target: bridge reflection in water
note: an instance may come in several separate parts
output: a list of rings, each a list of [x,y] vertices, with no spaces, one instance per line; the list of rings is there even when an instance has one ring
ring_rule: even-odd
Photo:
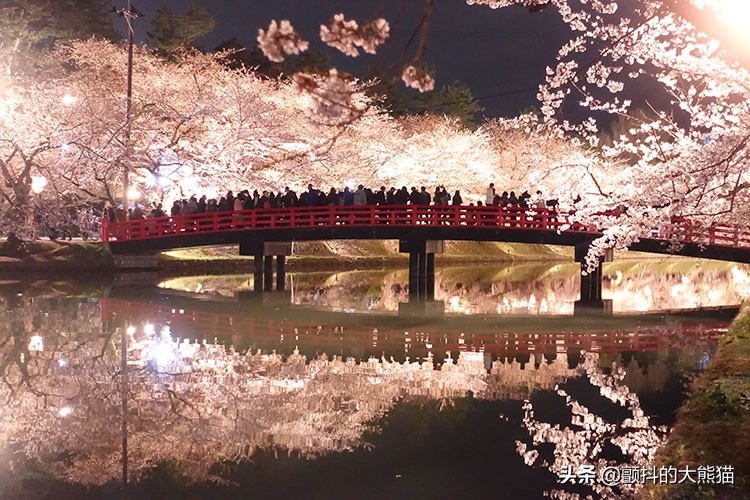
[[[404,402],[454,401],[461,398],[522,400],[582,376],[598,383],[591,367],[615,362],[628,366],[628,375],[617,383],[663,386],[668,376],[669,357],[634,354],[647,352],[662,353],[674,348],[695,354],[687,364],[695,368],[722,330],[722,323],[701,319],[639,325],[601,327],[601,321],[557,320],[520,328],[488,322],[483,327],[447,317],[430,324],[418,319],[378,318],[377,328],[356,325],[373,316],[321,313],[297,308],[286,318],[277,318],[263,306],[249,309],[242,302],[213,302],[209,311],[205,301],[176,296],[166,297],[134,289],[130,298],[126,290],[115,291],[118,297],[95,299],[7,297],[0,324],[5,339],[0,345],[4,384],[0,384],[0,449],[17,455],[16,470],[30,468],[69,482],[96,486],[120,478],[122,400],[127,398],[128,471],[132,482],[162,462],[182,475],[201,482],[215,478],[217,462],[249,460],[258,450],[283,449],[307,457],[366,448],[383,417]],[[121,384],[121,334],[128,339],[126,357],[128,380],[124,391]],[[658,440],[647,417],[637,432]],[[338,327],[323,326],[322,319],[337,318]],[[629,408],[638,415],[639,403]]]
[[[403,322],[394,317],[381,316],[375,320],[362,315],[317,311],[302,307],[280,311],[278,307],[270,312],[262,305],[251,307],[239,301],[208,302],[172,295],[165,305],[111,298],[102,299],[102,318],[112,319],[123,326],[146,318],[154,324],[168,325],[183,338],[216,338],[240,348],[274,350],[288,353],[295,349],[310,354],[318,352],[362,354],[366,351],[398,357],[422,358],[431,353],[443,356],[451,352],[482,352],[488,355],[528,362],[530,354],[555,359],[558,353],[570,353],[576,359],[579,351],[614,353],[629,351],[658,351],[670,345],[702,343],[717,336],[719,330],[706,330],[703,320],[688,322],[676,328],[665,326],[660,314],[651,318],[652,326],[640,326],[645,318],[622,318],[603,323],[579,322],[556,319],[525,320],[526,325],[519,325],[517,319],[494,318],[484,321],[456,317],[429,324]],[[614,325],[622,329],[612,332]]]

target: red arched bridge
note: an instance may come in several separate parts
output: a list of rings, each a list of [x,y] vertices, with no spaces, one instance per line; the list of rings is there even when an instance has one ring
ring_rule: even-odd
[[[103,224],[102,237],[114,254],[142,254],[177,248],[215,245],[238,244],[241,255],[255,255],[256,290],[272,288],[272,258],[277,255],[277,287],[283,282],[284,258],[291,253],[291,242],[299,241],[355,239],[396,239],[400,241],[400,251],[410,254],[410,297],[431,300],[434,271],[434,253],[442,253],[444,240],[495,241],[575,246],[576,261],[582,262],[591,242],[603,233],[597,228],[573,222],[571,214],[544,209],[529,209],[491,206],[367,205],[350,206],[297,207],[193,214]],[[715,226],[701,229],[683,218],[654,229],[652,235],[631,245],[632,250],[660,253],[670,253],[738,262],[750,262],[750,230],[736,226]],[[601,271],[582,277],[581,303],[598,305],[601,301]]]

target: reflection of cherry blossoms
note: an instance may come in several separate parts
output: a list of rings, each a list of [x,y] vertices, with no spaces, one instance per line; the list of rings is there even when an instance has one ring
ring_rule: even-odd
[[[145,325],[129,336],[127,397],[128,465],[133,480],[162,463],[190,481],[221,480],[216,464],[252,459],[257,450],[286,450],[307,459],[369,447],[367,436],[384,424],[383,418],[399,405],[439,400],[444,405],[465,397],[488,400],[512,399],[520,401],[539,391],[547,391],[586,372],[605,396],[632,410],[625,434],[611,438],[610,443],[631,450],[638,435],[645,451],[630,455],[645,461],[655,442],[634,396],[623,386],[653,385],[653,375],[662,380],[664,371],[651,365],[647,371],[632,360],[627,380],[621,368],[606,376],[597,368],[598,358],[589,356],[582,367],[571,368],[576,362],[560,350],[565,346],[544,336],[524,341],[535,354],[515,358],[506,354],[494,359],[483,347],[463,342],[445,344],[446,337],[419,332],[401,333],[400,342],[422,343],[434,353],[449,344],[457,359],[448,354],[441,363],[429,353],[419,362],[367,357],[368,352],[382,352],[384,338],[368,336],[356,342],[363,360],[322,355],[308,358],[295,351],[288,356],[254,350],[243,352],[215,343],[172,340],[168,329]],[[73,483],[92,485],[115,481],[120,477],[122,402],[120,336],[102,334],[111,318],[99,300],[30,300],[21,296],[0,311],[0,455],[12,458],[18,471],[31,470]],[[571,446],[587,450],[602,448],[595,441],[604,435],[594,429],[613,429],[578,404],[574,407],[575,425],[586,429],[592,442],[572,441],[576,434],[570,433]],[[171,330],[189,334],[177,317],[200,319],[196,311],[186,307],[166,321],[161,317],[149,324],[170,325]],[[130,314],[127,309],[116,309],[115,318],[152,317],[160,315]],[[345,352],[349,349],[307,347],[310,352]],[[226,335],[226,322],[200,323],[203,338],[208,334],[206,324],[221,324]],[[539,425],[539,432],[552,435],[561,430]],[[328,346],[319,330],[315,335],[319,346]],[[252,342],[262,346],[262,335],[256,331]],[[518,350],[518,338],[508,341]],[[170,299],[170,308],[183,306]]]
[[[623,382],[626,372],[623,366],[613,362],[610,374],[604,373],[600,367],[598,355],[587,353],[579,370],[587,375],[591,383],[599,389],[600,395],[626,409],[630,412],[630,417],[619,423],[608,422],[596,415],[559,387],[557,391],[571,411],[571,422],[567,428],[536,420],[532,403],[527,400],[524,404],[525,415],[524,424],[532,438],[532,446],[520,441],[516,442],[518,452],[523,458],[527,465],[540,465],[559,475],[567,468],[576,471],[581,466],[594,465],[599,472],[606,466],[617,465],[645,466],[653,460],[656,450],[665,442],[668,428],[651,426],[649,417],[645,416],[637,396]],[[595,481],[589,485],[599,498],[619,498],[624,493],[629,494],[635,492],[638,485],[620,484],[620,492]],[[605,447],[615,445],[626,459],[617,462],[604,458]],[[555,490],[548,493],[553,498],[579,499],[579,494],[562,490]],[[543,444],[552,444],[554,458],[550,461],[542,456]]]
[[[323,355],[309,361],[297,352],[287,357],[258,352],[242,354],[221,345],[172,341],[167,333],[156,335],[151,331],[130,340],[127,389],[129,470],[135,478],[162,462],[170,462],[182,474],[196,480],[211,479],[214,464],[248,458],[259,448],[281,448],[312,458],[324,453],[350,451],[368,444],[362,440],[366,431],[376,430],[376,421],[403,399],[450,399],[485,390],[487,373],[482,354],[462,353],[456,364],[450,357],[437,369],[431,357],[422,363],[371,358],[362,362]],[[0,448],[11,446],[57,478],[81,484],[102,484],[120,477],[121,413],[120,356],[105,339],[63,345],[62,351],[37,350],[30,354],[28,381],[19,387],[12,386],[13,376],[0,392],[6,403],[0,411]]]
[[[446,312],[465,314],[517,314],[550,315],[572,314],[574,302],[579,298],[580,288],[578,264],[559,263],[554,265],[524,264],[506,267],[466,268],[443,267],[435,271],[435,300],[445,301]],[[613,311],[655,311],[736,305],[750,295],[750,268],[742,264],[702,263],[681,260],[670,263],[658,261],[640,262],[629,261],[604,266],[603,298],[613,300]],[[294,303],[330,308],[343,307],[356,310],[398,310],[398,303],[408,301],[408,272],[404,270],[384,273],[339,272],[313,282],[304,282],[304,275],[295,275]],[[202,279],[178,278],[163,282],[162,287],[194,291]],[[201,283],[201,289],[205,294],[227,285]]]

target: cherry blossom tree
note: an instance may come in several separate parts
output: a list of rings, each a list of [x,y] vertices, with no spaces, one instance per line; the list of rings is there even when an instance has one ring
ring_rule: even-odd
[[[577,207],[579,219],[608,228],[607,239],[598,243],[598,252],[605,246],[625,247],[638,238],[648,236],[654,226],[668,224],[673,216],[691,217],[697,227],[720,223],[745,223],[750,215],[749,180],[746,166],[748,158],[748,79],[747,42],[732,23],[733,13],[747,8],[744,2],[729,0],[467,0],[468,4],[498,9],[524,6],[532,12],[553,8],[570,28],[570,40],[559,49],[557,65],[548,69],[538,95],[547,128],[562,137],[578,139],[597,149],[599,158],[578,162],[597,195],[585,197]],[[337,26],[335,47],[351,55],[356,38],[356,23],[348,24],[340,13],[333,18]],[[615,116],[629,116],[635,125],[607,146],[598,144],[603,128]],[[403,68],[404,83],[426,91],[434,85],[418,69],[417,63],[424,48],[421,42],[414,60]],[[577,195],[568,190],[569,176],[563,175],[549,187],[556,196],[568,199]],[[592,214],[617,207],[628,207],[628,217],[592,218]],[[424,35],[434,2],[425,1],[425,15],[416,31]],[[541,164],[532,178],[552,177]],[[645,98],[637,86],[649,88],[654,98]],[[632,113],[633,106],[649,111],[643,115]],[[324,40],[330,29],[321,29]]]
[[[230,189],[259,182],[264,189],[268,184],[267,172],[289,165],[306,164],[313,167],[332,152],[337,141],[353,126],[363,131],[382,124],[381,135],[388,129],[389,118],[371,108],[369,100],[354,82],[347,82],[332,75],[330,81],[312,80],[294,83],[262,80],[250,71],[230,70],[221,64],[221,55],[186,54],[167,62],[141,47],[135,57],[132,119],[124,119],[126,54],[121,47],[94,39],[74,42],[56,52],[54,70],[35,80],[14,79],[5,86],[0,109],[0,165],[5,187],[1,188],[9,227],[29,225],[25,219],[12,214],[29,214],[33,177],[45,176],[57,194],[69,190],[116,204],[125,167],[137,185],[150,196],[187,195],[209,189]],[[294,85],[318,89],[319,93],[299,94]],[[339,102],[327,101],[324,95],[340,92]]]
[[[510,119],[497,119],[486,122],[481,128],[490,138],[493,149],[499,153],[499,171],[507,176],[507,183],[500,189],[529,189],[540,190],[545,199],[556,198],[564,210],[575,209],[572,202],[579,196],[595,202],[604,198],[618,186],[612,180],[623,171],[624,165],[622,161],[603,161],[593,148],[577,139],[564,136],[535,114],[526,114]]]
[[[513,190],[528,180],[516,162],[506,159],[523,150],[523,161],[551,157],[540,148],[571,164],[582,149],[574,144],[566,148],[543,134],[531,119],[490,125],[471,132],[455,120],[433,116],[393,119],[366,96],[364,85],[334,71],[327,76],[297,75],[293,81],[268,81],[249,71],[226,68],[219,55],[188,53],[165,60],[140,47],[135,54],[132,119],[124,119],[126,51],[110,42],[91,40],[73,42],[56,52],[49,72],[35,81],[14,80],[5,92],[0,117],[1,169],[6,188],[1,188],[8,227],[29,228],[34,178],[47,180],[45,192],[35,197],[48,200],[72,193],[81,199],[106,201],[115,206],[119,203],[124,170],[130,171],[131,180],[147,200],[168,200],[195,194],[213,196],[239,188],[280,189],[285,185],[300,186],[312,182],[322,187],[361,183],[376,186],[437,184],[479,195],[488,183],[500,179]],[[372,47],[362,40],[358,46]]]
[[[653,226],[668,223],[673,216],[690,217],[697,226],[722,222],[745,224],[749,214],[747,165],[748,112],[747,105],[748,73],[742,58],[737,56],[737,38],[730,26],[721,25],[725,7],[742,5],[721,0],[703,1],[600,1],[588,2],[573,0],[472,0],[468,2],[498,8],[522,5],[531,8],[555,8],[571,29],[571,39],[559,50],[557,66],[548,69],[546,81],[540,86],[539,98],[546,121],[568,134],[574,134],[597,147],[601,122],[609,116],[629,115],[635,123],[628,134],[615,138],[614,144],[601,147],[602,160],[627,161],[627,167],[620,170],[612,190],[602,192],[606,196],[584,199],[581,214],[585,218],[587,204],[592,205],[589,213],[625,205],[629,216],[599,222],[609,227],[608,237],[600,246],[626,246],[637,238],[647,236]],[[634,105],[644,106],[643,99],[630,90],[636,80],[643,80],[657,95],[644,103],[650,112],[637,117],[630,111]],[[575,107],[582,107],[584,120],[569,120]]]
[[[47,173],[58,170],[64,162],[64,151],[67,146],[67,133],[78,130],[82,123],[72,114],[70,106],[75,98],[61,88],[41,83],[29,82],[29,87],[7,85],[3,87],[0,105],[0,183],[0,206],[4,228],[20,237],[32,236],[33,229],[33,215],[34,195],[44,187]]]

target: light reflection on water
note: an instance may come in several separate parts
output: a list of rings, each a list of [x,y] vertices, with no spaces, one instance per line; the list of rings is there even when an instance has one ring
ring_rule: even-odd
[[[516,441],[526,442],[537,427],[522,418],[522,400],[530,399],[541,414],[552,407],[543,401],[557,386],[566,387],[592,380],[591,371],[607,376],[615,366],[623,370],[622,388],[660,401],[675,400],[669,410],[644,408],[647,415],[668,415],[680,401],[672,386],[687,372],[694,371],[711,351],[723,324],[708,320],[631,323],[608,327],[597,322],[524,324],[515,320],[508,323],[403,320],[370,315],[316,314],[300,309],[252,308],[234,300],[200,301],[142,288],[110,298],[57,297],[53,290],[43,294],[0,295],[0,377],[0,498],[42,498],[38,490],[30,495],[22,477],[32,472],[69,484],[98,485],[105,489],[74,490],[69,498],[98,498],[120,477],[122,398],[119,327],[134,324],[128,351],[128,443],[131,480],[159,489],[142,475],[164,461],[175,474],[201,483],[217,477],[216,463],[253,460],[266,449],[286,450],[303,459],[348,453],[364,461],[390,449],[378,438],[402,406],[421,416],[424,408],[437,403],[441,415],[470,420],[473,414],[456,413],[449,408],[489,404],[514,418],[494,422],[499,426],[512,426],[514,433],[489,446],[502,448],[511,474],[523,478],[528,449],[518,450]],[[451,461],[457,468],[467,457],[461,454],[443,456],[429,449],[422,460]],[[534,473],[544,481],[524,481],[540,488],[551,481],[547,469]],[[230,475],[239,490],[221,490],[232,499],[247,484]],[[669,420],[662,417],[641,427],[646,433]],[[571,425],[573,416],[561,414],[557,408],[552,414]],[[592,414],[604,409],[595,404],[590,407]],[[490,473],[477,470],[479,479]],[[593,354],[581,356],[582,348]]]
[[[579,298],[580,280],[578,264],[528,264],[508,266],[449,267],[436,269],[435,299],[444,302],[447,312],[461,314],[569,315],[573,313],[574,302]],[[738,305],[744,297],[750,296],[750,265],[710,262],[688,259],[673,259],[662,261],[624,261],[604,264],[603,299],[612,299],[614,312],[637,312]],[[408,270],[389,271],[359,271],[316,273],[293,273],[286,276],[293,303],[331,309],[358,311],[397,311],[399,303],[408,301]],[[159,283],[162,288],[232,297],[237,291],[252,290],[252,277],[242,276],[186,277],[167,279]]]

